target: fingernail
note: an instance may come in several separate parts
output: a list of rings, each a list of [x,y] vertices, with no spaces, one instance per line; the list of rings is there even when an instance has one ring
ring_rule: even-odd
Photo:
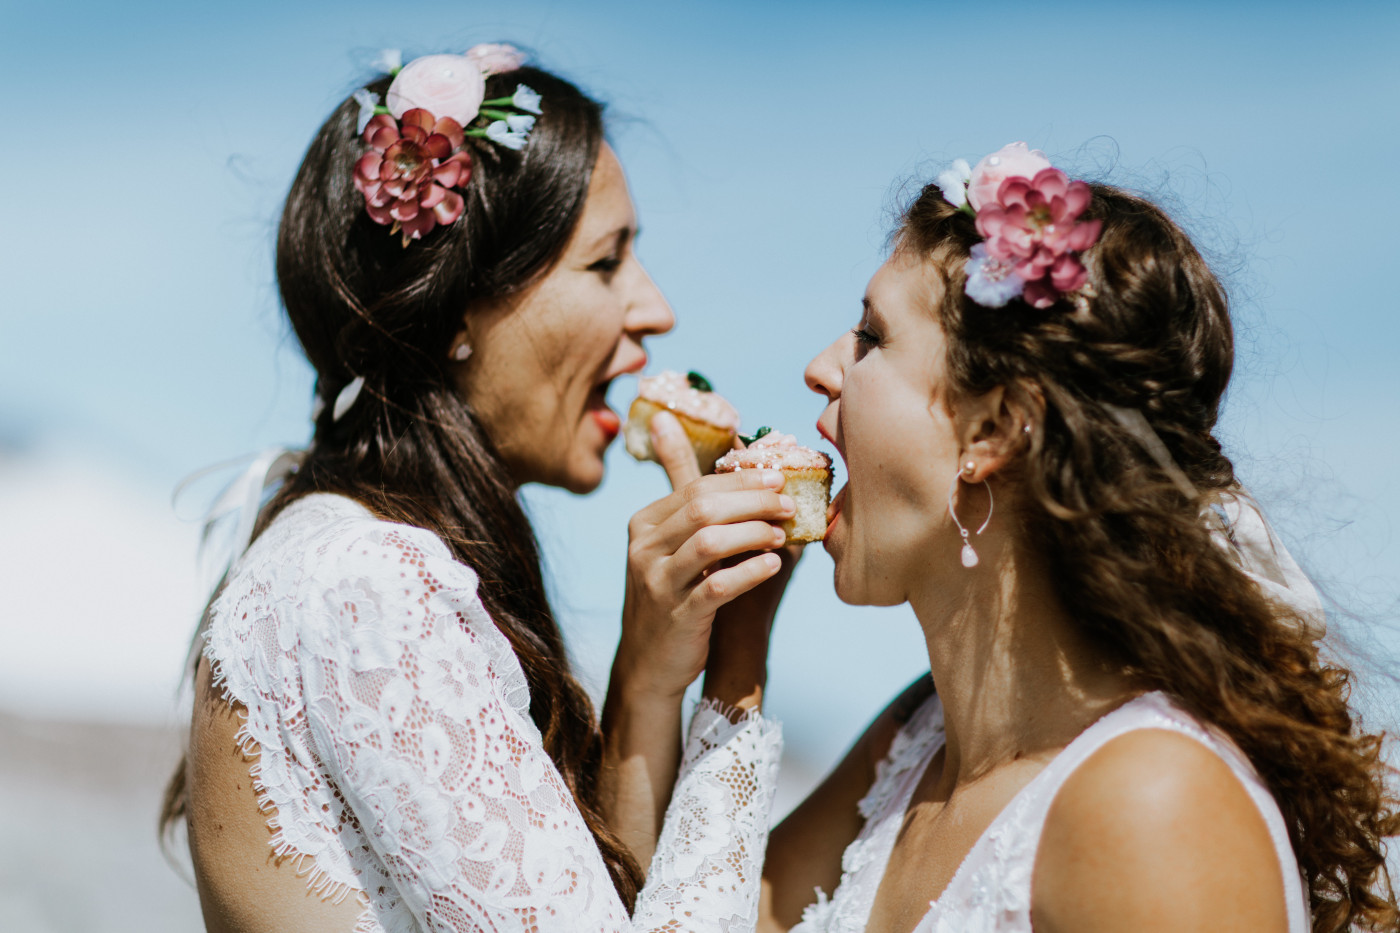
[[[790,496],[784,495],[780,495],[779,502],[781,510],[785,512],[795,512],[795,502]]]
[[[764,470],[762,477],[762,481],[765,486],[773,488],[781,488],[786,480],[781,471],[773,470]]]
[[[777,554],[768,553],[763,556],[765,563],[770,570],[776,570],[780,567],[781,561]]]
[[[674,436],[675,432],[680,429],[679,423],[672,417],[653,417],[650,426],[653,433],[657,436],[667,438]]]
[[[785,545],[787,536],[783,528],[775,526],[774,531],[775,532],[773,540],[777,546]]]

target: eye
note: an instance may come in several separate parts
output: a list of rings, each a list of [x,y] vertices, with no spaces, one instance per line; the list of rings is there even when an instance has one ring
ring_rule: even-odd
[[[609,278],[620,268],[622,261],[621,256],[608,256],[594,262],[587,267],[588,271],[599,273],[605,278]]]
[[[856,327],[851,332],[857,343],[857,357],[862,356],[871,349],[878,348],[880,344],[880,337],[866,327]]]

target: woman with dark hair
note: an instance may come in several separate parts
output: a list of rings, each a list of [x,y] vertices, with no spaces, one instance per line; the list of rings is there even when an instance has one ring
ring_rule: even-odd
[[[653,420],[653,441],[678,491],[632,518],[623,631],[601,726],[573,673],[547,600],[535,540],[516,493],[528,481],[587,493],[602,481],[604,451],[620,428],[604,397],[611,380],[645,365],[644,337],[671,329],[672,313],[633,253],[637,222],[619,162],[604,140],[600,105],[506,46],[478,46],[464,55],[428,55],[385,74],[338,107],[313,140],[286,202],[277,241],[277,279],[292,326],[316,373],[320,406],[310,449],[278,461],[286,474],[204,616],[188,755],[169,786],[163,822],[185,818],[206,923],[210,930],[698,930],[752,926],[780,735],[757,711],[757,686],[729,667],[721,630],[765,634],[787,573],[775,551],[792,508],[779,475],[699,477],[684,433],[669,414]],[[681,696],[710,658],[704,701],[692,721],[682,761]]]
[[[885,711],[823,784],[774,831],[767,858],[760,928],[811,931],[1288,931],[1396,930],[1397,908],[1384,860],[1385,838],[1400,830],[1379,736],[1362,732],[1347,706],[1349,672],[1323,660],[1315,643],[1323,619],[1315,594],[1242,491],[1213,431],[1233,362],[1231,321],[1224,291],[1186,235],[1156,206],[1117,188],[1072,181],[1039,153],[1014,143],[970,168],[962,161],[921,191],[902,217],[891,256],[868,283],[861,322],[808,365],[806,382],[829,401],[817,425],[844,456],[850,480],[833,502],[825,544],[834,559],[836,593],[849,604],[911,604],[926,638],[931,673]]]

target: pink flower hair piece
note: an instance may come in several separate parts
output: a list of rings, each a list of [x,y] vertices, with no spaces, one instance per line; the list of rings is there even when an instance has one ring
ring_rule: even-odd
[[[956,181],[939,176],[947,200],[974,215],[978,232],[985,238],[985,245],[968,264],[966,294],[986,307],[1002,307],[1015,296],[1038,309],[1050,308],[1064,295],[1084,288],[1088,272],[1077,255],[1096,243],[1103,223],[1099,220],[1080,221],[1092,198],[1091,188],[1082,181],[1072,180],[1035,150],[1029,150],[1024,143],[1015,143],[982,160],[962,184],[966,190],[946,194],[947,186]],[[1021,280],[1018,289],[1008,276]]]
[[[438,224],[453,224],[465,210],[465,199],[453,189],[465,185],[472,173],[471,155],[463,149],[465,135],[462,126],[451,117],[435,118],[431,112],[417,107],[404,113],[401,123],[388,114],[376,114],[367,125],[362,136],[372,149],[357,161],[354,171],[354,186],[364,196],[367,212],[376,223],[392,226],[393,232],[401,232],[403,247],[432,231]]]

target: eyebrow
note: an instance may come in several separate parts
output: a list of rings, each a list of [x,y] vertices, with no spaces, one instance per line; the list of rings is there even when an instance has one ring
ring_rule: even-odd
[[[634,240],[640,235],[640,229],[625,225],[597,238],[590,246],[587,252],[594,253],[605,247],[619,247],[630,240]]]
[[[884,324],[883,316],[873,302],[868,296],[862,296],[861,303],[865,316],[880,324]]]

